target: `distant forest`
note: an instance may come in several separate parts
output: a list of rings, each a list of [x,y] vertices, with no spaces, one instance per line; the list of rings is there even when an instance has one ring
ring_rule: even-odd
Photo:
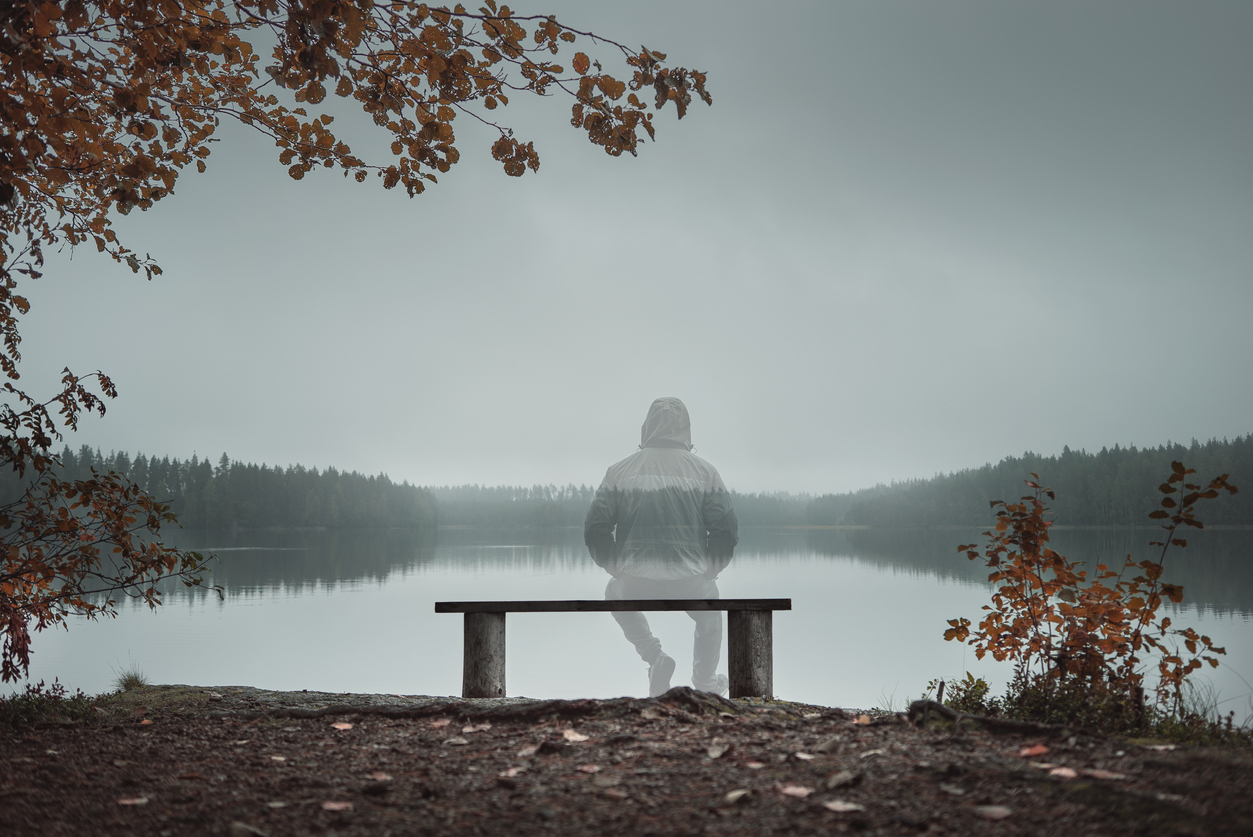
[[[470,485],[430,488],[436,500],[439,526],[537,527],[582,527],[595,491],[595,486],[569,484],[565,486],[488,486]],[[807,524],[807,510],[812,499],[811,495],[777,494],[743,494],[732,491],[732,502],[742,526],[802,526]]]
[[[977,468],[845,493],[824,495],[731,492],[741,526],[866,526],[878,529],[987,525],[992,519],[989,500],[1015,500],[1027,492],[1024,482],[1033,471],[1058,494],[1051,506],[1059,526],[1146,526],[1161,496],[1157,490],[1175,459],[1196,470],[1199,481],[1227,472],[1242,492],[1200,505],[1198,515],[1206,524],[1253,526],[1253,434],[1234,439],[1144,448],[1114,446],[1095,453],[1065,449],[1059,457],[1029,453]],[[170,505],[186,528],[324,527],[328,528],[470,526],[505,528],[581,527],[595,489],[589,485],[420,487],[379,475],[234,462],[224,453],[215,465],[195,456],[188,460],[102,453],[85,446],[75,452],[66,447],[61,454],[63,474],[72,480],[111,470],[121,473]],[[23,486],[14,473],[0,474],[0,504],[17,499]]]
[[[1058,526],[1154,526],[1147,516],[1161,502],[1158,487],[1169,476],[1173,460],[1197,471],[1192,480],[1204,483],[1225,472],[1241,492],[1198,505],[1197,519],[1212,525],[1253,525],[1253,433],[1231,440],[1169,444],[1155,448],[1115,447],[1092,453],[1065,448],[1060,456],[1042,456],[1029,452],[1020,457],[1007,457],[998,463],[923,480],[908,481],[847,494],[820,496],[813,501],[809,518],[812,524],[844,524],[886,528],[985,525],[993,518],[988,507],[991,500],[1013,501],[1028,493],[1024,480],[1036,472],[1042,485],[1056,491],[1056,500],[1049,503]]]
[[[370,476],[328,468],[320,472],[297,465],[285,468],[233,462],[223,453],[216,466],[194,455],[190,460],[137,456],[133,459],[125,452],[104,455],[84,445],[76,453],[67,447],[61,452],[61,475],[68,479],[88,479],[93,468],[101,473],[111,470],[123,475],[172,508],[184,528],[328,527],[333,528],[382,527],[429,527],[435,524],[435,501],[429,491],[406,483],[396,484],[384,475]],[[21,495],[23,484],[14,473],[0,474],[0,501],[9,502]]]

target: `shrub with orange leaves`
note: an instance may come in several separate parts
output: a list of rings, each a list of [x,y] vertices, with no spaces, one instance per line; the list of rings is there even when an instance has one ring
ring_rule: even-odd
[[[1164,521],[1165,539],[1149,542],[1161,550],[1157,557],[1136,562],[1129,555],[1119,573],[1100,563],[1091,574],[1049,547],[1048,508],[1042,498],[1055,499],[1054,491],[1041,487],[1036,473],[1026,484],[1035,491],[1014,504],[992,501],[997,511],[995,529],[984,533],[988,541],[981,556],[991,570],[988,580],[998,585],[976,632],[967,618],[951,619],[944,639],[971,643],[980,660],[989,652],[997,660],[1016,663],[1016,688],[1044,693],[1086,691],[1138,704],[1142,695],[1146,657],[1155,656],[1158,677],[1154,687],[1159,706],[1176,713],[1182,708],[1185,681],[1205,663],[1215,667],[1225,650],[1191,628],[1176,628],[1169,616],[1158,616],[1164,601],[1181,602],[1183,587],[1162,581],[1168,549],[1187,547],[1187,540],[1177,536],[1181,527],[1204,528],[1194,511],[1199,500],[1216,498],[1220,491],[1237,492],[1225,473],[1203,487],[1187,480],[1195,472],[1174,461],[1168,481],[1161,485],[1162,507],[1149,516]],[[981,558],[975,543],[958,547],[971,561]]]
[[[694,96],[711,103],[703,72],[665,65],[665,55],[641,46],[639,51],[541,15],[522,16],[492,0],[474,12],[403,0],[10,0],[0,4],[0,366],[7,379],[0,411],[0,463],[30,480],[24,496],[0,508],[0,680],[12,680],[27,671],[31,624],[37,630],[62,622],[68,613],[112,613],[112,598],[99,603],[90,593],[125,591],[156,605],[155,580],[173,574],[195,584],[203,557],[162,546],[159,527],[174,520],[168,508],[114,473],[72,483],[58,479],[51,444],[85,412],[104,412],[103,398],[117,395],[102,372],[79,377],[66,370],[58,394],[44,401],[17,389],[20,338],[18,322],[30,305],[17,291],[19,277],[39,277],[46,247],[89,245],[151,278],[162,271],[148,255],[135,254],[120,242],[111,225],[115,213],[148,208],[170,192],[190,164],[203,173],[220,120],[232,118],[272,138],[291,177],[299,180],[315,167],[338,169],[361,183],[374,174],[388,190],[400,185],[413,197],[459,160],[453,121],[464,114],[497,130],[490,152],[511,177],[539,168],[539,153],[493,117],[518,94],[570,96],[573,124],[610,155],[635,154],[642,137],[654,137],[653,114],[672,102],[681,119]],[[392,162],[362,160],[331,130],[332,116],[309,113],[331,93],[355,101],[374,125],[391,135]],[[630,77],[620,81],[581,50],[570,57],[570,72],[557,60],[579,40],[619,53]],[[273,45],[264,63],[248,38]]]

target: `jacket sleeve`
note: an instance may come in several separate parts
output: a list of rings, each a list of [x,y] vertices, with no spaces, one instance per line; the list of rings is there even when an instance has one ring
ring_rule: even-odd
[[[616,548],[614,533],[618,515],[618,491],[603,484],[597,490],[585,519],[585,543],[588,548],[592,558],[597,565],[611,572],[615,562]]]
[[[703,504],[704,525],[707,533],[706,553],[710,563],[709,575],[713,576],[722,571],[731,561],[734,549],[738,542],[738,520],[731,503],[729,492],[722,485],[719,477],[713,489],[706,493]]]

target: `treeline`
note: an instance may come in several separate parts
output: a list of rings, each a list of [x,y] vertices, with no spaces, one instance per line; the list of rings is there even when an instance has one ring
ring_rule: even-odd
[[[439,526],[482,526],[512,528],[582,527],[595,492],[592,486],[570,484],[566,486],[491,486],[471,485],[436,487],[429,488],[437,501]],[[770,493],[742,493],[731,491],[732,503],[741,526],[799,526],[808,524],[809,507],[813,498],[808,494]]]
[[[480,526],[498,528],[537,528],[582,526],[595,490],[587,485],[574,486],[539,485],[530,487],[514,486],[484,486],[472,485],[433,487],[429,489],[436,501],[438,525],[443,526]]]
[[[1066,449],[1058,456],[1025,455],[929,479],[895,483],[843,494],[731,493],[741,527],[866,526],[880,529],[986,525],[992,521],[989,500],[1014,501],[1027,492],[1023,481],[1033,472],[1058,495],[1051,505],[1057,523],[1072,526],[1144,526],[1161,499],[1158,487],[1170,473],[1171,461],[1183,461],[1202,481],[1226,472],[1242,492],[1202,504],[1198,515],[1206,524],[1253,526],[1253,437],[1253,433],[1236,439],[1144,448],[1114,446],[1095,453]],[[185,528],[296,528],[435,527],[552,528],[581,527],[596,490],[588,485],[487,486],[468,485],[425,488],[358,473],[234,462],[224,453],[215,464],[194,456],[189,460],[102,453],[85,446],[75,452],[66,447],[61,454],[63,476],[72,479],[88,478],[92,470],[120,472],[172,507]],[[20,496],[23,486],[14,473],[0,474],[0,502],[8,503]]]
[[[332,528],[383,527],[431,527],[435,525],[435,500],[429,491],[406,483],[396,484],[384,475],[370,476],[328,468],[321,471],[301,466],[281,467],[231,461],[225,452],[215,465],[194,455],[190,460],[149,457],[139,454],[132,459],[125,451],[105,455],[84,445],[76,453],[67,447],[61,453],[60,475],[67,479],[89,479],[93,468],[99,473],[113,471],[123,475],[172,508],[185,528],[327,527]],[[0,474],[0,502],[11,502],[21,496],[25,484],[12,472]]]
[[[1187,446],[1177,443],[1145,448],[1115,446],[1093,453],[1065,448],[1060,456],[1043,456],[1029,452],[1020,457],[1007,457],[998,463],[923,480],[910,481],[843,495],[830,495],[815,499],[810,517],[812,523],[862,525],[880,528],[987,525],[991,520],[990,500],[1015,501],[1028,492],[1024,482],[1032,472],[1039,475],[1041,484],[1056,491],[1056,500],[1049,503],[1059,526],[1153,526],[1147,515],[1158,507],[1162,496],[1158,488],[1170,474],[1172,461],[1180,461],[1197,472],[1192,479],[1203,484],[1224,472],[1243,491],[1200,504],[1197,517],[1208,525],[1253,525],[1253,434],[1230,440],[1193,441]]]

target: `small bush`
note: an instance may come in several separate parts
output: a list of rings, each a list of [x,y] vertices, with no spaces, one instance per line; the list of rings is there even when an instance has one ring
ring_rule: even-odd
[[[988,541],[981,556],[976,543],[958,547],[972,560],[983,559],[991,571],[987,579],[997,585],[977,627],[967,618],[951,619],[944,638],[973,644],[978,659],[989,653],[996,659],[1014,663],[1014,676],[1003,698],[990,698],[988,684],[970,674],[953,684],[947,704],[960,711],[1051,724],[1065,724],[1110,732],[1212,742],[1253,743],[1253,728],[1234,726],[1234,716],[1220,717],[1211,695],[1207,702],[1189,678],[1205,664],[1214,667],[1225,650],[1191,628],[1180,628],[1159,611],[1167,601],[1180,603],[1184,588],[1163,581],[1167,550],[1188,546],[1181,534],[1188,528],[1205,528],[1194,512],[1198,502],[1237,492],[1224,473],[1205,486],[1189,481],[1194,471],[1177,462],[1161,487],[1160,507],[1148,516],[1162,522],[1163,535],[1149,545],[1160,550],[1155,557],[1135,562],[1129,555],[1119,571],[1101,563],[1089,569],[1049,548],[1051,521],[1045,499],[1054,500],[1054,492],[1041,486],[1035,473],[1026,484],[1035,491],[1016,504],[994,501],[996,528],[983,534]],[[1155,670],[1156,678],[1146,682],[1146,674]]]
[[[962,713],[992,716],[1002,714],[1003,705],[999,698],[990,697],[990,688],[987,682],[967,672],[964,679],[953,681],[948,687],[948,695],[944,701],[945,705]]]
[[[1144,733],[1153,718],[1145,706],[1142,692],[1137,686],[1122,691],[1115,684],[1099,679],[1058,679],[1030,674],[1020,666],[1007,688],[1002,704],[1002,714],[1011,718],[1051,724],[1066,724],[1089,729],[1133,733]]]
[[[46,687],[42,680],[37,685],[26,684],[25,692],[0,699],[0,728],[14,731],[43,724],[84,721],[92,716],[93,699],[78,690],[72,695],[55,679],[51,686]]]

